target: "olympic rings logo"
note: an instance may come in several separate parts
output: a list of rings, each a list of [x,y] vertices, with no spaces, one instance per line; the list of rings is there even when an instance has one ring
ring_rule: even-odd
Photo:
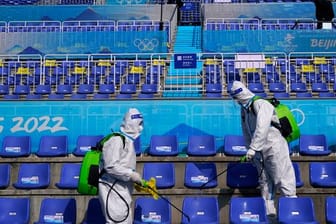
[[[134,43],[134,46],[138,48],[141,51],[153,51],[159,44],[159,40],[154,38],[155,39],[147,39],[147,38],[142,40],[140,39],[135,39],[133,43]]]

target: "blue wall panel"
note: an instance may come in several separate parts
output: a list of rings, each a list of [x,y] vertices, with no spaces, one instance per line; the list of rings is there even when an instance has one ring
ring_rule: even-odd
[[[222,148],[224,136],[228,134],[241,134],[239,113],[240,107],[231,100],[157,100],[153,101],[139,100],[134,101],[42,101],[16,102],[2,101],[0,108],[0,130],[1,136],[10,135],[28,135],[32,136],[33,144],[33,151],[36,151],[38,145],[39,139],[42,135],[69,135],[69,148],[71,152],[74,148],[78,134],[105,134],[109,133],[111,129],[118,130],[124,114],[129,107],[137,107],[144,115],[144,120],[145,128],[141,140],[142,149],[144,150],[148,147],[151,134],[176,134],[180,143],[180,150],[183,151],[187,143],[188,136],[192,134],[211,134],[216,136],[218,149]],[[300,125],[302,133],[321,134],[326,134],[329,144],[332,145],[336,143],[336,105],[334,100],[288,100],[283,102],[288,104],[293,111]]]

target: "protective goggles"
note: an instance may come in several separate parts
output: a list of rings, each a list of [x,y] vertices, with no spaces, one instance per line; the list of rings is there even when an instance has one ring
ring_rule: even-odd
[[[230,92],[231,97],[235,98],[235,96],[243,91],[243,88],[239,88],[235,90]]]

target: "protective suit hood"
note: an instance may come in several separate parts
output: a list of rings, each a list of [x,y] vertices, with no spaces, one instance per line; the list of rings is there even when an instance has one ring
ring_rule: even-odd
[[[252,98],[256,95],[250,91],[242,82],[238,81],[234,81],[231,88],[230,93],[231,97],[235,100],[240,104],[246,108],[248,107],[251,102]]]
[[[124,116],[123,121],[120,127],[121,132],[122,132],[131,137],[134,139],[136,139],[141,133],[143,129],[143,117],[141,113],[135,108],[130,108],[126,114]]]

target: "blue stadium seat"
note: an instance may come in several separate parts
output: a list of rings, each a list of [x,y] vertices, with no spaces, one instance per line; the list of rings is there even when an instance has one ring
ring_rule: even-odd
[[[4,136],[2,143],[2,147],[0,152],[0,156],[3,157],[26,157],[30,155],[31,153],[31,137],[29,136]]]
[[[224,154],[230,156],[243,156],[246,154],[247,150],[244,137],[241,135],[226,135],[224,138]]]
[[[256,93],[264,93],[265,91],[263,84],[260,82],[250,82],[252,83],[248,83],[248,88],[251,92]]]
[[[335,97],[335,94],[331,92],[320,92],[318,96],[321,98],[330,98]]]
[[[312,96],[313,96],[311,92],[298,92],[295,94],[297,98],[312,98]]]
[[[309,165],[309,177],[311,186],[319,188],[335,188],[336,186],[336,172],[335,174],[336,166],[336,162],[330,162],[324,161],[322,162],[310,162]]]
[[[92,146],[96,146],[96,145],[100,139],[101,140],[104,136],[102,135],[79,135],[77,138],[76,144],[76,148],[75,149],[72,153],[76,156],[84,156],[86,152],[88,152],[91,148]]]
[[[115,85],[112,83],[108,84],[99,84],[98,93],[105,94],[111,94],[115,93]]]
[[[141,93],[146,93],[146,94],[150,93],[153,94],[158,92],[157,85],[158,84],[143,84],[141,87]]]
[[[206,92],[206,96],[209,97],[222,97],[222,84],[220,83],[209,83],[205,85]]]
[[[215,137],[212,135],[192,135],[188,137],[187,154],[191,156],[212,156],[216,155]]]
[[[185,165],[184,185],[189,188],[213,188],[217,186],[217,175],[216,164],[212,162],[187,162]]]
[[[229,162],[227,165],[227,169],[226,182],[227,186],[233,189],[237,188],[238,189],[251,188],[255,188],[259,186],[258,179],[258,172],[256,167],[250,163],[237,163]]]
[[[171,207],[169,203],[164,199],[160,198],[156,200],[154,199],[155,198],[142,196],[135,199],[134,210],[134,219],[133,223],[135,224],[152,223],[157,223],[168,224],[172,223]],[[165,198],[168,200],[170,199]]]
[[[104,224],[106,223],[104,215],[102,211],[101,205],[99,199],[97,198],[90,198],[88,204],[85,215],[84,220],[82,223],[83,224]]]
[[[63,95],[65,94],[52,93],[48,95],[48,99],[51,100],[63,100],[65,96]]]
[[[266,213],[265,200],[261,197],[232,197],[230,201],[229,216],[230,224],[239,224],[250,223],[269,224],[268,219]]]
[[[72,93],[71,95],[71,99],[76,100],[83,100],[87,99],[87,94],[83,93]]]
[[[290,86],[290,91],[293,92],[297,93],[300,92],[307,92],[307,87],[305,83],[301,82],[292,82]]]
[[[72,224],[76,224],[76,219],[77,209],[76,200],[73,198],[43,198],[41,202],[38,221],[34,222],[34,224],[56,223]]]
[[[78,182],[80,173],[81,165],[80,163],[63,163],[61,168],[59,182],[55,183],[55,186],[60,189],[77,189],[78,185]]]
[[[41,136],[38,150],[36,153],[37,156],[42,157],[49,157],[66,156],[68,152],[68,137],[65,135],[55,136],[57,135],[48,135],[46,136]]]
[[[286,85],[282,82],[272,82],[274,83],[269,83],[269,87],[268,87],[270,92],[276,93],[277,92],[286,92]]]
[[[312,92],[327,92],[329,91],[328,87],[326,83],[319,82],[319,83],[314,82],[314,83],[311,84]]]
[[[0,84],[0,95],[5,95],[9,93],[9,85],[5,84]]]
[[[81,84],[78,86],[77,93],[82,94],[92,94],[94,91],[94,85],[92,84]]]
[[[20,189],[43,189],[48,187],[50,183],[50,164],[48,163],[20,163],[17,176],[17,180],[13,185],[15,188]]]
[[[10,183],[11,169],[11,165],[6,163],[2,163],[1,165],[0,163],[0,189],[4,189],[8,187]]]
[[[153,156],[174,156],[178,155],[178,145],[177,136],[175,135],[152,135],[150,141],[150,145],[148,153]]]
[[[186,196],[183,200],[182,207],[182,211],[190,218],[190,222],[188,219],[185,215],[182,215],[181,222],[181,224],[197,223],[208,224],[218,224],[219,222],[219,210],[218,201],[216,197],[198,197]]]
[[[140,136],[136,138],[133,143],[134,144],[134,148],[136,155],[136,156],[140,156],[142,152],[141,145],[141,136]]]
[[[327,196],[325,199],[325,219],[327,223],[328,224],[336,224],[336,215],[335,211],[336,205],[336,197],[334,196]]]
[[[292,164],[294,169],[296,180],[296,187],[299,188],[303,186],[304,185],[303,181],[301,177],[301,172],[300,167],[298,162],[292,162]]]
[[[35,94],[39,94],[43,95],[50,94],[52,90],[51,89],[51,85],[45,84],[39,84],[41,85],[37,85],[35,90]]]
[[[287,92],[276,92],[272,95],[276,98],[282,99],[280,98],[285,99],[290,97],[290,94]]]
[[[42,99],[42,94],[37,94],[29,93],[31,94],[27,94],[26,97],[27,100],[33,100]]]
[[[73,93],[73,89],[72,85],[68,84],[59,84],[56,88],[56,89],[55,93],[60,94],[71,94]]]
[[[313,200],[309,197],[300,197],[294,198],[280,196],[278,203],[278,217],[279,223],[287,224],[300,223],[318,224],[317,220],[316,220]]]
[[[26,95],[30,93],[30,89],[29,85],[16,85],[14,88],[13,94],[18,95]]]
[[[159,189],[171,188],[175,186],[175,168],[174,163],[168,162],[147,162],[143,164],[143,179],[148,180],[153,176],[156,180],[156,187]]]
[[[300,155],[312,155],[316,156],[319,155],[323,156],[331,154],[331,150],[328,148],[326,136],[323,134],[302,134],[299,139],[299,151]]]
[[[7,224],[12,224],[16,223],[25,224],[29,224],[30,218],[30,210],[31,212],[30,203],[30,198],[4,197],[0,197],[0,223]]]
[[[94,93],[93,95],[93,99],[98,100],[105,100],[110,98],[110,94],[100,93]]]

